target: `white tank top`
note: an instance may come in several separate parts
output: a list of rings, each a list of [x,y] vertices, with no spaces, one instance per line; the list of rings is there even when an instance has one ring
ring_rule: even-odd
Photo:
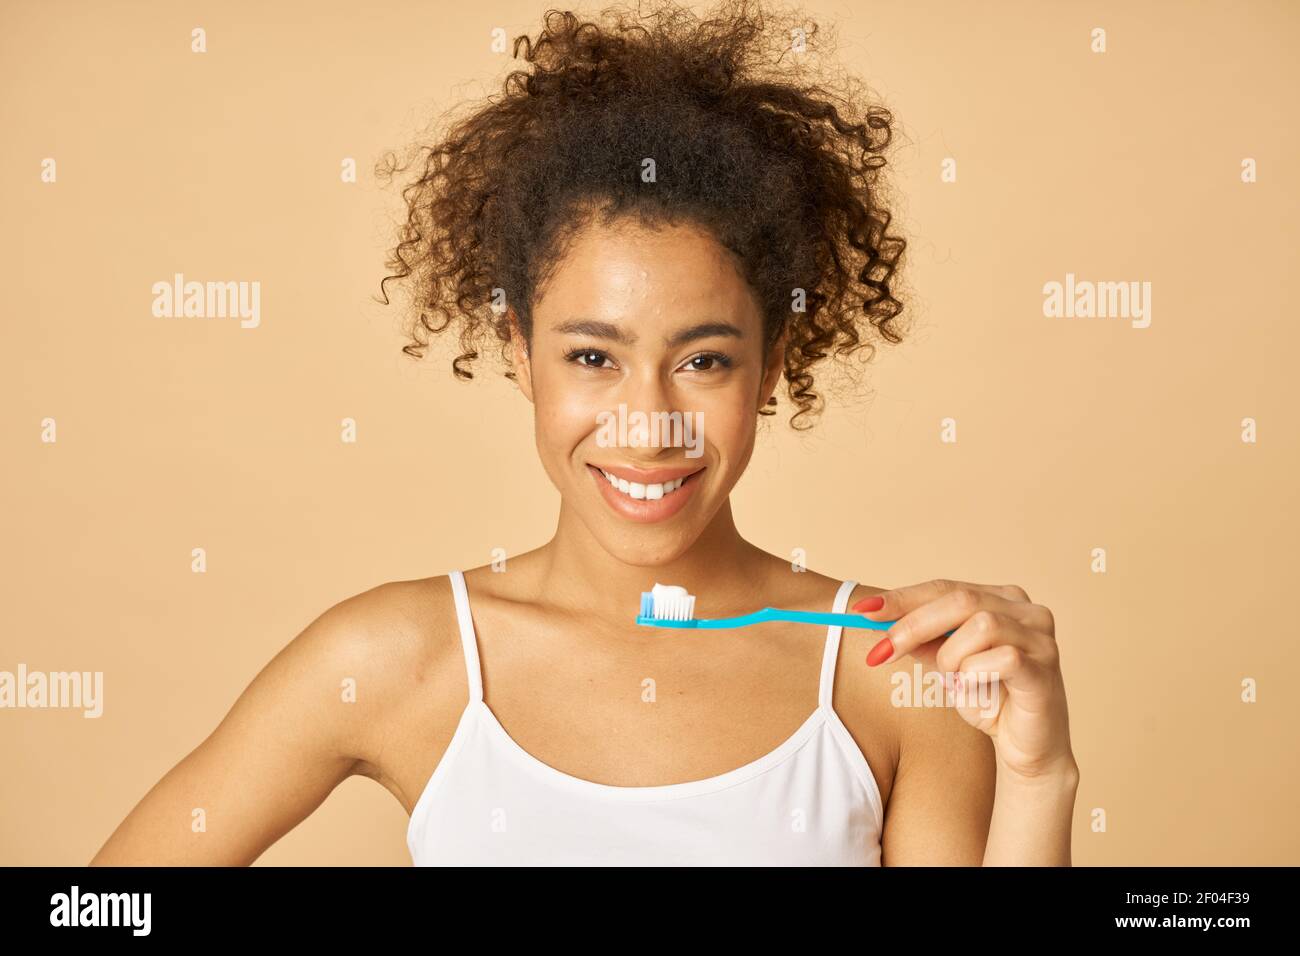
[[[450,742],[412,811],[406,839],[415,866],[544,865],[741,865],[847,866],[879,865],[883,812],[878,786],[866,760],[832,706],[832,691],[841,627],[828,628],[821,672],[818,706],[789,738],[764,756],[718,776],[662,786],[630,787],[601,784],[564,773],[526,752],[508,734],[484,701],[477,645],[463,574],[455,570],[450,575],[468,675],[469,699]],[[843,582],[832,609],[842,614],[856,582]]]

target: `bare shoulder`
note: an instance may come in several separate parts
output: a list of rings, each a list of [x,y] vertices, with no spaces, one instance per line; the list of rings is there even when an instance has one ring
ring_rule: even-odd
[[[995,797],[996,773],[993,739],[964,719],[958,710],[942,702],[941,679],[933,664],[922,666],[909,656],[878,668],[894,684],[892,709],[897,715],[899,750],[893,786],[892,806],[888,809],[882,844],[885,865],[980,866],[983,860]]]
[[[381,778],[382,755],[404,716],[422,704],[440,700],[435,689],[461,673],[463,666],[450,579],[445,575],[422,579],[388,582],[356,594],[328,608],[295,639],[302,657],[349,706],[341,711],[346,715],[338,727],[341,743],[358,762],[357,772]],[[454,717],[462,703],[455,687],[447,687],[448,716]]]
[[[987,794],[991,802],[993,759],[992,740],[952,708],[944,705],[934,668],[908,656],[887,665],[868,667],[865,659],[884,632],[866,628],[845,628],[842,635],[835,690],[835,708],[871,763],[887,807],[892,794],[908,779],[910,787],[930,787],[933,794],[955,793],[957,789],[967,788],[978,806]],[[854,590],[847,606],[887,589],[859,585]],[[945,775],[963,775],[962,784],[945,783]],[[871,750],[885,751],[873,762]]]
[[[995,769],[993,740],[943,700],[942,676],[935,669],[932,653],[924,664],[912,655],[875,668],[866,664],[866,656],[883,635],[881,630],[845,628],[837,671],[836,704],[848,729],[863,749],[879,783],[886,814],[882,855],[886,865],[980,865],[994,800]],[[876,746],[875,737],[884,737],[886,753],[880,756],[878,772],[869,748]],[[856,588],[849,602],[853,603],[884,590],[879,588]]]
[[[355,594],[333,605],[318,616],[299,637],[322,658],[367,667],[376,677],[390,670],[383,665],[399,658],[408,665],[434,649],[438,633],[450,632],[446,618],[453,605],[449,578],[440,576],[424,579],[388,582]]]
[[[891,705],[891,682],[885,669],[868,667],[865,659],[882,634],[872,629],[847,627],[842,629],[833,690],[832,706],[866,759],[880,793],[882,806],[888,807],[901,750],[904,725],[896,708]],[[849,614],[853,605],[864,598],[882,592],[883,588],[860,584],[854,587],[845,606]]]

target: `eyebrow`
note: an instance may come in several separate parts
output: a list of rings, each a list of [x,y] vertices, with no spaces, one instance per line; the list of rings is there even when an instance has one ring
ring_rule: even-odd
[[[561,323],[552,328],[556,333],[586,336],[607,339],[626,345],[631,345],[635,343],[636,339],[635,335],[625,332],[619,327],[611,323],[595,320],[582,319]]]
[[[623,345],[633,345],[638,338],[634,334],[611,323],[595,320],[581,319],[562,323],[553,327],[553,331],[560,334],[581,335],[611,340]],[[717,336],[736,338],[744,338],[742,330],[733,324],[725,322],[705,322],[680,330],[665,339],[665,344],[670,347],[680,346],[701,339]]]
[[[700,339],[721,336],[736,338],[744,338],[741,328],[726,322],[708,322],[680,330],[666,340],[666,345],[673,347],[689,343]]]

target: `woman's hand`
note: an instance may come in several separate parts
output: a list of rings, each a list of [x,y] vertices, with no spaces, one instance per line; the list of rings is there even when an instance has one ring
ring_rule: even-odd
[[[1025,591],[1017,586],[993,586],[935,579],[926,583],[890,590],[855,603],[853,610],[873,620],[896,620],[866,659],[872,667],[909,655],[943,673],[950,697],[963,718],[993,738],[1001,776],[1008,774],[1026,782],[1078,776],[1078,769],[1070,746],[1067,707],[1052,614],[1048,608],[1031,603]]]

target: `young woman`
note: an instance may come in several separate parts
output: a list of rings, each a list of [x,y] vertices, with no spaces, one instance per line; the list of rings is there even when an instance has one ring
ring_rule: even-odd
[[[904,242],[890,235],[877,177],[890,136],[890,113],[806,82],[806,33],[743,3],[730,3],[704,21],[673,5],[635,13],[611,10],[591,23],[551,10],[536,41],[519,38],[532,71],[512,73],[503,96],[457,124],[427,157],[421,177],[405,192],[410,217],[393,255],[394,276],[412,284],[418,315],[407,350],[419,355],[432,334],[455,328],[463,349],[454,370],[465,377],[486,339],[499,341],[521,393],[534,407],[537,451],[562,500],[554,536],[540,548],[492,566],[377,587],[330,608],[278,654],[247,688],[217,730],[148,792],[92,861],[97,864],[250,864],[352,773],[384,784],[411,814],[407,841],[415,864],[1069,864],[1071,817],[1077,782],[1051,612],[1017,588],[937,580],[886,590],[802,570],[746,541],[734,523],[728,498],[753,454],[757,423],[784,380],[799,428],[821,407],[811,371],[826,358],[869,347],[873,336],[895,343],[901,304],[890,287]],[[809,611],[853,611],[894,624],[888,631],[775,623],[715,632],[637,626],[641,594],[658,581],[697,595],[696,617],[729,617],[767,606]],[[890,676],[917,663],[993,696],[899,699]],[[635,413],[700,426],[657,442]],[[356,702],[338,700],[343,679],[356,680]],[[205,808],[206,830],[190,832],[193,808]],[[627,436],[608,426],[610,415],[634,423]]]

